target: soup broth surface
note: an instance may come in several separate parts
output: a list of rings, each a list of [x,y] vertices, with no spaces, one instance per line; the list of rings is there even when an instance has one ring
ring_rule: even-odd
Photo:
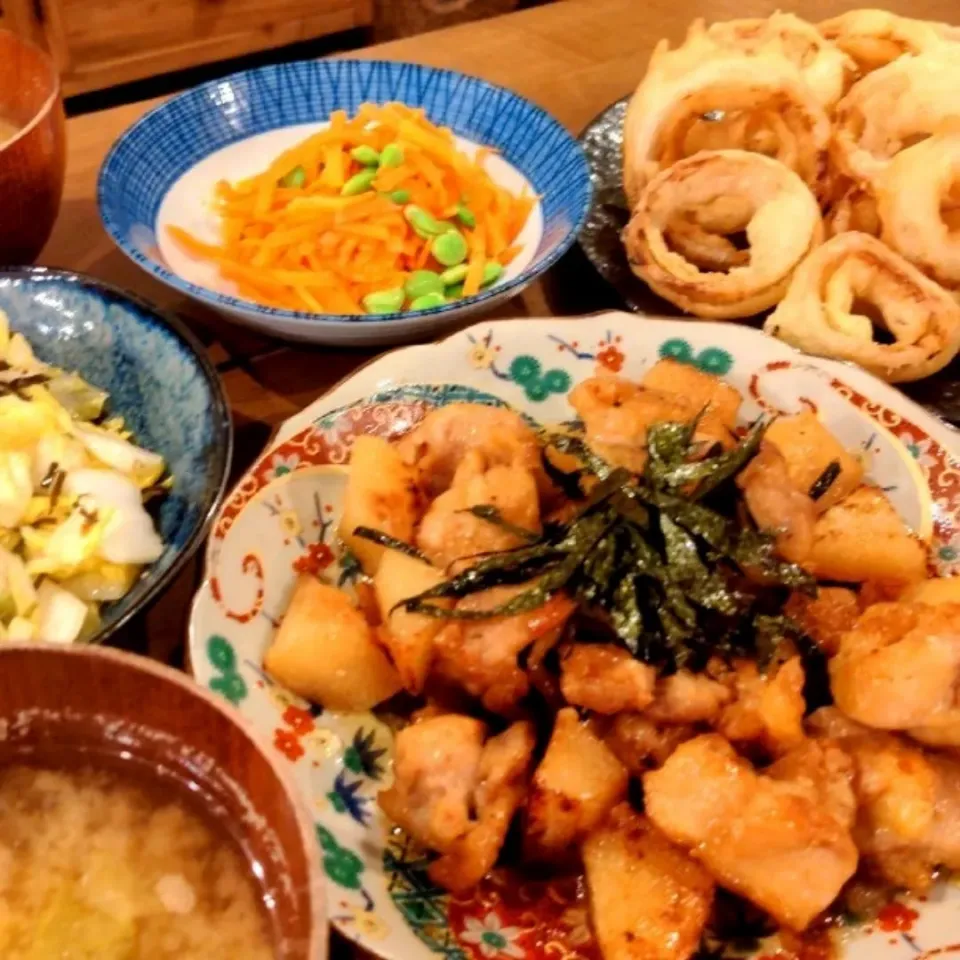
[[[274,960],[266,913],[248,863],[236,842],[168,787],[142,782],[106,768],[89,767],[54,769],[22,765],[0,766],[0,956],[6,960],[241,960]]]

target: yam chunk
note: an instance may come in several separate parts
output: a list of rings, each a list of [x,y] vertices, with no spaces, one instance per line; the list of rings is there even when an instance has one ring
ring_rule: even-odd
[[[820,579],[850,582],[876,581],[905,584],[924,579],[926,572],[926,550],[924,544],[908,529],[892,504],[878,487],[861,486],[840,503],[832,507],[819,517],[814,529],[814,543],[809,559],[803,565]]]
[[[697,412],[705,409],[704,418],[731,432],[735,426],[742,397],[735,388],[718,377],[704,372],[691,365],[667,358],[658,361],[644,376],[641,382],[644,387],[684,397]]]
[[[567,860],[574,847],[627,794],[628,772],[607,746],[580,720],[574,708],[565,708],[557,713],[554,729],[545,754],[535,773],[527,806],[524,843],[527,855],[532,859],[551,860]]]
[[[304,574],[299,578],[285,616],[264,658],[264,669],[286,688],[329,709],[345,711],[365,711],[395,694],[400,688],[400,678],[387,657],[375,641],[373,630],[345,593]]]
[[[398,603],[434,587],[444,580],[442,572],[429,564],[395,550],[386,550],[382,556],[374,580],[374,588],[380,615],[385,627],[380,636],[398,671],[405,689],[414,694],[421,692],[429,670],[434,638],[444,625],[444,620],[395,608]],[[447,601],[435,601],[438,606]]]
[[[848,451],[811,410],[805,410],[797,414],[778,418],[772,422],[765,435],[765,441],[776,447],[786,462],[790,479],[798,489],[809,494],[812,486],[831,462],[837,461],[841,472],[816,502],[817,508],[821,513],[843,500],[859,487],[863,478],[862,463]]]
[[[358,526],[370,527],[412,544],[420,498],[414,469],[403,462],[396,448],[382,438],[364,435],[356,438],[352,447],[349,473],[339,530],[342,541],[357,557],[365,573],[374,575],[386,548],[353,535]]]
[[[582,849],[593,926],[604,960],[687,960],[697,949],[712,906],[715,886],[709,874],[683,851],[672,843],[646,818],[623,803],[616,807],[605,822],[586,839]]]
[[[960,604],[960,576],[943,578],[934,578],[915,583],[909,587],[900,595],[899,599],[904,602],[915,603],[921,603],[929,605],[952,604]]]

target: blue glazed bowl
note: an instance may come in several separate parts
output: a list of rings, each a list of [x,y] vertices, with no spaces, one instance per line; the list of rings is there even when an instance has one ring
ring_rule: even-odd
[[[103,628],[93,642],[104,642],[133,616],[147,607],[170,583],[201,542],[224,494],[232,448],[232,429],[229,408],[217,374],[201,345],[178,319],[160,314],[141,300],[91,278],[57,270],[26,268],[0,268],[0,308],[8,315],[12,328],[25,336],[41,360],[80,374],[84,379],[109,392],[109,410],[124,417],[139,445],[162,454],[174,479],[172,491],[159,503],[156,519],[166,548],[159,560],[147,568],[125,598],[102,609]]]
[[[129,257],[161,281],[247,325],[276,336],[327,343],[384,344],[433,335],[440,328],[516,293],[558,260],[574,240],[588,213],[592,191],[586,159],[580,146],[557,121],[533,103],[501,87],[462,74],[409,63],[377,61],[323,60],[275,65],[241,73],[194,88],[154,109],[126,131],[112,147],[101,169],[98,187],[99,210],[108,234]],[[246,139],[283,128],[325,121],[334,109],[354,113],[361,103],[392,101],[423,108],[432,122],[450,127],[456,135],[493,148],[528,180],[539,197],[544,228],[529,265],[518,274],[475,296],[430,310],[361,317],[323,315],[264,307],[186,280],[171,270],[157,246],[157,220],[166,195],[182,176],[216,152]]]

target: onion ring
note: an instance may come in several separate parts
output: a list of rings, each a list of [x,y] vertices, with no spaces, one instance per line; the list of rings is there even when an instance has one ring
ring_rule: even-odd
[[[919,55],[940,45],[944,40],[937,24],[904,17],[880,9],[858,9],[821,22],[818,26],[820,33],[833,42],[855,62],[861,76],[883,67],[904,55]]]
[[[749,263],[749,251],[738,248],[727,235],[743,232],[752,214],[752,206],[741,197],[725,196],[692,209],[682,211],[670,220],[665,232],[669,246],[700,269],[712,271],[723,271]]]
[[[960,349],[960,306],[951,295],[876,238],[861,233],[851,232],[833,237],[813,252],[795,271],[785,298],[764,324],[764,331],[810,353],[856,362],[883,379],[896,383],[924,378],[948,365]],[[891,344],[874,342],[874,321],[856,309],[858,300],[870,301],[882,314],[882,324],[896,340]]]
[[[960,286],[960,236],[950,228],[955,219],[941,208],[957,205],[950,192],[960,180],[960,131],[944,131],[904,150],[892,160],[877,185],[878,207],[881,223],[883,240],[927,274],[942,284],[952,287]]]
[[[635,205],[645,184],[663,169],[701,147],[696,141],[696,127],[710,126],[702,117],[718,110],[735,118],[729,130],[732,139],[724,143],[724,149],[748,147],[744,139],[748,136],[795,171],[816,191],[821,190],[831,126],[825,111],[793,65],[783,57],[771,55],[744,55],[719,50],[713,42],[704,38],[691,46],[672,51],[661,45],[653,55],[650,68],[631,99],[624,126],[624,187],[631,207]],[[739,116],[761,115],[767,124],[760,133]]]
[[[825,218],[828,236],[833,236],[852,231],[868,234],[875,237],[880,235],[881,227],[876,199],[871,192],[849,183],[843,193],[830,206]]]
[[[707,37],[722,47],[749,54],[766,53],[777,53],[793,63],[820,103],[827,109],[832,108],[843,95],[857,68],[852,58],[824,37],[814,25],[793,14],[778,11],[766,18],[747,18],[715,23],[705,30]],[[702,19],[691,26],[691,31],[704,28]]]
[[[778,162],[759,154],[736,150],[703,152],[681,160],[649,181],[623,234],[632,269],[659,295],[695,316],[720,319],[750,316],[770,307],[782,298],[794,269],[807,253],[822,240],[823,226],[816,199],[798,175]],[[672,219],[680,212],[716,203],[721,198],[734,198],[745,205],[745,230],[750,249],[749,264],[732,267],[728,273],[702,272],[697,265],[669,247],[666,235]],[[782,229],[789,222],[791,230]]]
[[[957,81],[960,76],[960,46],[942,44],[938,50],[914,57],[905,57],[875,71],[855,85],[837,107],[831,155],[838,168],[860,186],[869,185],[882,173],[892,158],[916,138],[932,134],[946,122],[960,114],[957,102]]]

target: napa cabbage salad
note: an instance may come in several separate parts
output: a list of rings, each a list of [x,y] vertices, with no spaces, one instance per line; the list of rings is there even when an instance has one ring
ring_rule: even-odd
[[[108,395],[73,373],[41,363],[22,334],[11,332],[8,318],[0,309],[0,640],[72,643],[90,638],[99,630],[101,605],[125,596],[145,565],[157,560],[165,548],[143,503],[170,488],[163,457],[135,445],[121,417],[107,415]]]

